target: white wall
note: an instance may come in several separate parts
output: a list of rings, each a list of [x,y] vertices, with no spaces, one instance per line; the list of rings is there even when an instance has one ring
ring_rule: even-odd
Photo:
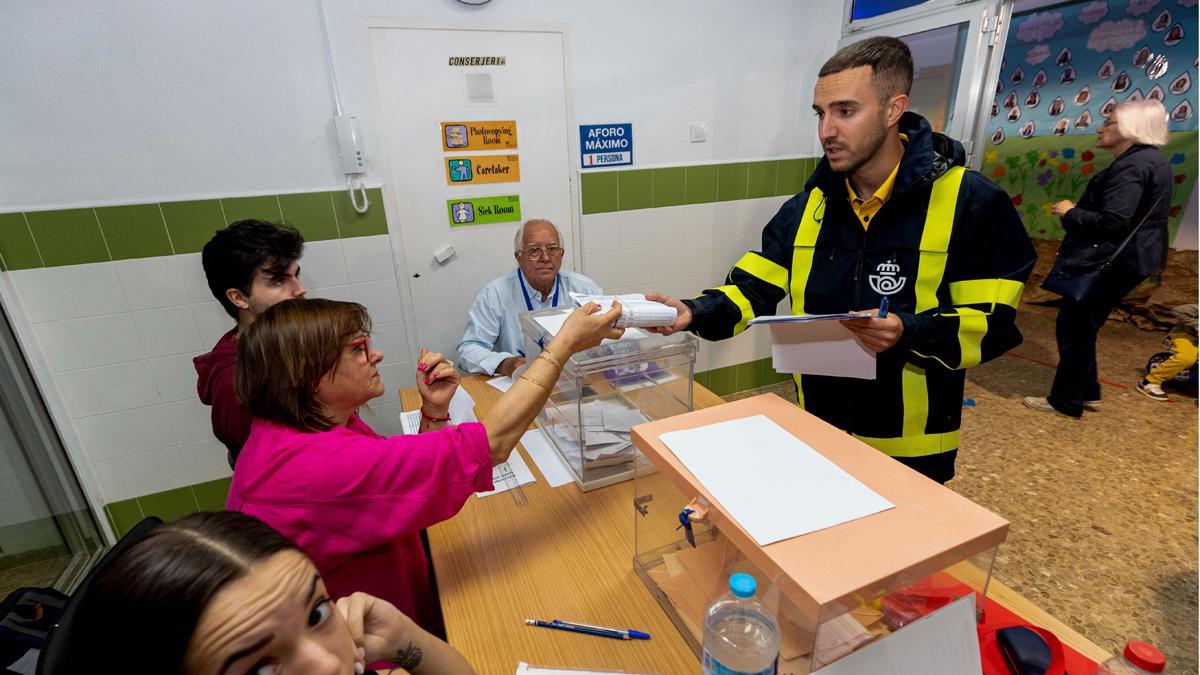
[[[331,125],[333,101],[316,3],[303,0],[26,0],[0,6],[0,91],[5,92],[0,121],[0,212],[332,189],[342,186]],[[464,22],[473,26],[560,24],[568,28],[575,123],[634,122],[637,166],[658,166],[818,154],[809,104],[818,66],[835,49],[843,0],[761,0],[752,4],[721,0],[607,1],[498,0],[476,9],[450,0],[326,0],[331,43],[346,111],[361,117],[369,162],[382,157],[372,112],[365,24],[373,16]],[[169,480],[132,479],[123,447],[88,451],[72,421],[92,417],[95,429],[109,433],[127,411],[110,411],[67,382],[91,382],[89,369],[111,367],[77,353],[75,367],[89,372],[86,378],[68,376],[55,348],[78,340],[48,324],[83,319],[63,314],[49,281],[70,271],[36,270],[0,285],[0,302],[18,307],[19,331],[52,404],[73,458],[90,467],[80,471],[90,494],[99,502],[152,492],[200,473],[221,474],[212,442],[177,430],[167,408],[178,404],[183,425],[200,433],[202,410],[162,395],[135,402],[145,418],[158,417],[154,439],[144,428],[138,439],[147,460],[139,475],[171,474]],[[186,301],[212,309],[185,259],[156,261],[180,281]],[[181,365],[208,336],[199,316],[189,316],[188,344],[164,346]],[[688,142],[689,122],[708,124],[710,140],[699,145]],[[737,254],[696,270],[695,279],[724,273]],[[125,292],[115,285],[113,317],[132,316]],[[208,448],[199,472],[182,448],[191,442]],[[143,381],[155,376],[148,352],[132,356]],[[409,307],[402,269],[390,299]],[[381,173],[367,173],[367,184],[380,185]]]
[[[13,210],[333,188],[341,185],[331,124],[333,101],[315,3],[302,0],[105,0],[30,0],[0,5],[0,88],[5,94],[0,127],[0,209]],[[810,111],[811,87],[821,60],[835,49],[842,0],[756,2],[751,6],[719,0],[654,2],[553,2],[546,0],[500,0],[476,9],[453,1],[326,0],[330,34],[346,112],[360,115],[367,138],[368,159],[380,157],[370,103],[364,16],[395,16],[463,21],[475,24],[554,22],[569,26],[576,122],[634,121],[637,164],[644,166],[817,153]],[[709,123],[710,142],[689,143],[686,126],[695,120]]]

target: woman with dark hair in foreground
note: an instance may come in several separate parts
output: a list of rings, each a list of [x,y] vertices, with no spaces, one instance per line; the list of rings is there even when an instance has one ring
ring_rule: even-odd
[[[382,662],[396,664],[382,673],[430,673],[456,675],[474,672],[465,659],[447,644],[428,634],[388,602],[358,592],[334,603],[314,565],[296,544],[256,518],[233,512],[197,513],[169,524],[159,525],[97,570],[82,595],[64,638],[67,664],[51,673],[118,672],[128,675],[145,673],[191,675],[363,674],[367,663]]]

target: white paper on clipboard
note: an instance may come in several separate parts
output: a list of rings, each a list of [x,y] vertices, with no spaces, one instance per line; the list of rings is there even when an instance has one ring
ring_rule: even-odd
[[[773,367],[777,372],[833,376],[872,380],[876,379],[876,358],[874,353],[861,346],[854,338],[851,332],[841,324],[840,320],[861,317],[870,317],[871,313],[850,313],[846,314],[816,315],[785,317],[763,317],[752,320],[749,325],[765,325],[771,330]]]

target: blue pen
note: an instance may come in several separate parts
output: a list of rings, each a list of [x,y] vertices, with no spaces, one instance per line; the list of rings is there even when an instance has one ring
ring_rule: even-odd
[[[534,626],[562,630],[584,634],[625,640],[634,639],[647,640],[651,638],[649,634],[633,630],[617,629],[562,621],[557,619],[548,622],[535,619],[526,619],[525,624]]]
[[[881,302],[878,314],[878,318],[886,318],[888,314],[889,308],[889,301],[888,296],[884,296]]]

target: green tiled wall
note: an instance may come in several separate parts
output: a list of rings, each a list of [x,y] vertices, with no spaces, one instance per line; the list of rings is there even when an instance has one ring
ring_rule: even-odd
[[[788,159],[703,165],[679,167],[584,173],[581,178],[582,210],[584,215],[609,212],[789,195],[800,192],[819,158]]]
[[[158,516],[167,522],[197,511],[218,511],[224,509],[226,500],[231,482],[231,478],[225,478],[148,495],[105,505],[105,512],[111,526],[118,537],[122,536],[145,517]]]
[[[790,379],[790,374],[776,372],[772,366],[772,358],[766,358],[754,361],[696,373],[695,380],[716,394],[721,396],[778,383]]]
[[[313,241],[387,234],[381,189],[367,189],[371,206],[366,214],[359,214],[353,209],[346,191],[319,192],[156,203],[135,205],[0,214],[0,270],[16,270],[199,252],[215,231],[236,220],[254,218],[291,223],[302,233],[307,241]]]

